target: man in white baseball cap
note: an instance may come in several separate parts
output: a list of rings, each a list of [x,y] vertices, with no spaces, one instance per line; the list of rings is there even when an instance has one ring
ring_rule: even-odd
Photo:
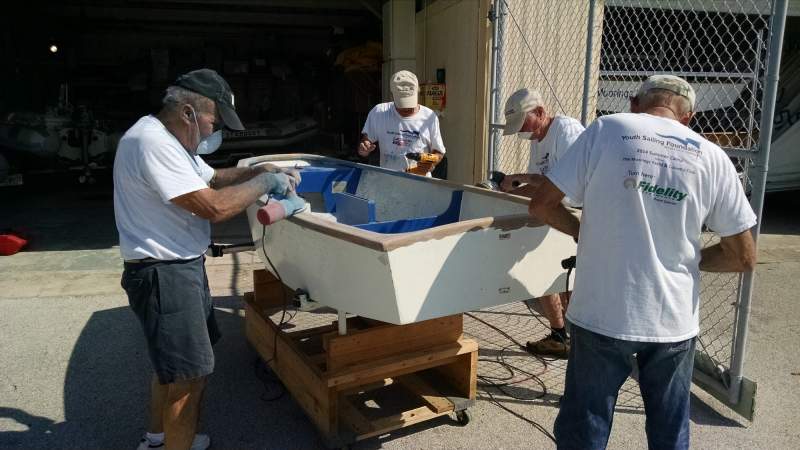
[[[530,141],[530,158],[527,173],[507,174],[500,185],[501,190],[515,194],[529,197],[542,181],[549,170],[585,129],[580,122],[571,117],[560,115],[551,115],[543,101],[541,94],[536,90],[524,88],[513,93],[506,102],[504,110],[505,118],[504,135],[516,134],[521,139]],[[567,294],[551,294],[526,302],[548,318],[551,332],[541,340],[527,342],[526,347],[530,353],[537,355],[566,358],[569,352],[569,338],[564,317],[568,302]]]
[[[419,88],[417,77],[411,72],[402,70],[392,75],[390,82],[390,88],[394,102],[379,103],[370,111],[363,129],[358,149],[359,156],[366,157],[377,148],[380,153],[380,167],[403,171],[408,171],[417,167],[415,160],[407,158],[408,153],[426,154],[424,160],[428,160],[427,175],[442,158],[445,152],[437,115],[432,110],[418,103]]]
[[[672,75],[655,75],[646,80],[631,101],[631,112],[602,116],[585,130],[533,194],[529,210],[534,217],[578,240],[576,278],[567,317],[570,323],[571,343],[563,396],[553,430],[559,448],[606,448],[610,434],[618,392],[636,364],[646,417],[645,426],[649,449],[689,449],[690,397],[696,338],[699,331],[700,272],[746,272],[755,269],[756,253],[751,229],[757,222],[733,163],[722,149],[688,127],[695,107],[695,94],[688,82]],[[563,208],[561,201],[565,195],[584,204],[580,221]],[[718,244],[704,246],[701,237],[706,227],[721,236]]]

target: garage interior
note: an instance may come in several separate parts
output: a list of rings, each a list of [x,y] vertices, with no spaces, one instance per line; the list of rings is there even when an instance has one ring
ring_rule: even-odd
[[[119,136],[142,115],[157,112],[165,89],[178,75],[204,66],[216,70],[228,81],[234,91],[237,110],[248,130],[226,134],[222,148],[208,159],[210,164],[220,167],[234,165],[238,159],[256,154],[300,152],[350,158],[369,109],[381,100],[382,26],[380,0],[162,0],[69,0],[63,1],[15,3],[2,20],[2,50],[5,69],[0,72],[5,89],[0,99],[0,142],[5,158],[3,171],[33,173],[89,166],[90,174],[77,173],[81,182],[95,181],[94,169],[110,166]],[[84,138],[88,139],[88,155],[82,153]]]

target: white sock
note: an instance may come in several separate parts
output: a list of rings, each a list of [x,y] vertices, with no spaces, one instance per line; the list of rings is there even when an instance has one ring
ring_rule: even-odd
[[[154,433],[146,432],[145,438],[152,444],[160,444],[164,442],[164,432],[158,433]]]

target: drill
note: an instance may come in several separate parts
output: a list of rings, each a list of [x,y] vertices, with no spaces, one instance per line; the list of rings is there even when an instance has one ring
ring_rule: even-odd
[[[433,169],[434,166],[440,162],[442,157],[440,154],[430,153],[418,153],[410,152],[405,154],[406,158],[417,162],[416,166],[406,170],[407,173],[410,173],[424,176]]]

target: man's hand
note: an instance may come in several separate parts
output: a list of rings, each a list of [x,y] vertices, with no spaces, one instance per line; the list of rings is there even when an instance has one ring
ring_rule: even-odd
[[[296,191],[297,187],[301,181],[301,176],[299,171],[293,168],[283,168],[283,173],[289,178],[289,182],[291,186],[291,191]]]
[[[269,194],[285,195],[289,192],[293,192],[294,190],[290,181],[290,177],[286,174],[282,172],[275,173],[273,172],[267,172],[259,175],[255,178],[261,185],[264,193]]]
[[[533,189],[537,188],[543,181],[544,176],[537,174],[512,174],[510,175],[506,175],[501,183],[500,188],[501,191],[506,192],[517,193],[515,191],[523,184],[529,185]],[[526,195],[524,194],[516,194],[519,195]]]
[[[515,188],[508,192],[509,193],[515,195],[531,198],[538,187],[539,186],[534,186],[530,184],[526,184],[519,187]]]
[[[301,176],[299,171],[292,167],[281,167],[268,163],[264,163],[254,167],[260,173],[282,173],[286,174],[289,178],[289,182],[294,192],[301,181]]]
[[[505,175],[499,187],[502,192],[510,192],[520,187],[520,185],[527,183],[527,175],[523,174],[512,174],[508,175]]]
[[[370,153],[376,149],[376,145],[372,142],[367,139],[363,139],[359,144],[358,149],[358,155],[362,157],[367,157]]]

